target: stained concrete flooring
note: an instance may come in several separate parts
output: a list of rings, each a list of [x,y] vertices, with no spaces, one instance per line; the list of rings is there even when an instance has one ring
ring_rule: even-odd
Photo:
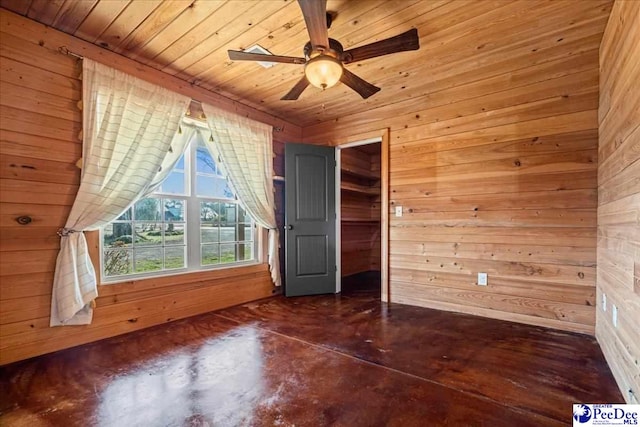
[[[375,287],[357,283],[341,295],[289,298],[280,296],[174,322],[122,336],[0,367],[0,425],[15,426],[488,426],[569,426],[573,403],[623,402],[594,337],[543,328],[403,305],[380,303]]]

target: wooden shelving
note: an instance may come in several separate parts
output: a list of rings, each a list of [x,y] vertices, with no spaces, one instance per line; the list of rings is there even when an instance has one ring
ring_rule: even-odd
[[[380,223],[380,219],[376,219],[354,218],[344,218],[345,217],[341,218],[341,223],[348,223],[358,225],[376,225]]]
[[[347,181],[343,180],[341,183],[341,190],[361,194],[365,194],[371,196],[376,196],[380,194],[380,187],[367,186]]]
[[[362,169],[358,169],[347,166],[341,168],[341,173],[353,176],[357,178],[364,179],[371,181],[376,181],[380,179],[380,176],[373,171],[370,171]]]
[[[341,252],[342,256],[341,271],[343,276],[368,271],[372,271],[380,268],[380,195],[380,155],[378,145],[377,152],[374,146],[370,149],[352,148],[341,151],[341,235],[342,241]]]

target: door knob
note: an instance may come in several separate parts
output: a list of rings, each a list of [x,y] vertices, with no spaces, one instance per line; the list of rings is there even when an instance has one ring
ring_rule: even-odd
[[[284,228],[286,230],[293,230],[293,226],[291,225],[285,225]]]

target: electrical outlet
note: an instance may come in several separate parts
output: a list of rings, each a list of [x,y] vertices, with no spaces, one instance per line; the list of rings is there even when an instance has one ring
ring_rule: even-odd
[[[478,274],[477,284],[480,286],[487,286],[488,282],[488,280],[487,273],[478,273]]]
[[[607,310],[607,297],[605,293],[603,293],[602,296],[602,310],[606,312]]]
[[[618,326],[618,309],[616,305],[614,303],[612,306],[612,321],[615,328],[619,327]]]
[[[395,209],[395,216],[398,217],[402,217],[403,215],[403,211],[402,206],[396,206]]]

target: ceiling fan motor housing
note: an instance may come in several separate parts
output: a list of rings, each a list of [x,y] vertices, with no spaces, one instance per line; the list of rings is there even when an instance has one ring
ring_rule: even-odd
[[[285,100],[296,100],[305,89],[310,85],[323,89],[331,87],[337,83],[341,82],[356,92],[365,100],[381,89],[364,80],[345,68],[344,65],[393,53],[419,49],[419,38],[417,29],[413,28],[401,34],[361,46],[349,49],[345,52],[341,43],[328,37],[328,30],[337,13],[326,11],[326,0],[298,0],[306,25],[310,40],[303,48],[304,58],[243,52],[229,50],[229,56],[231,60],[263,61],[305,65],[305,74],[287,94],[280,99]]]
[[[335,39],[329,38],[329,49],[318,49],[314,50],[310,41],[306,43],[303,50],[304,56],[308,61],[312,58],[321,54],[331,56],[339,60],[342,60],[344,50],[342,44]]]

